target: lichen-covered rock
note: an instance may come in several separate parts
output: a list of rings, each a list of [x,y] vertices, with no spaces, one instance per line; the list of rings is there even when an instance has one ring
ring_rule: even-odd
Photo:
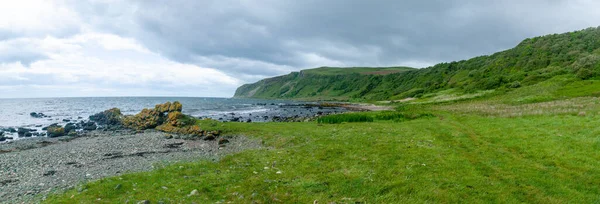
[[[155,110],[161,113],[168,113],[176,111],[181,112],[182,110],[182,105],[180,102],[176,101],[172,103],[171,102],[167,102],[163,104],[158,104],[156,105],[154,110]]]
[[[141,112],[135,115],[131,116],[126,116],[123,120],[123,124],[124,126],[132,129],[141,130],[149,129],[154,128],[158,126],[163,123],[165,119],[164,118],[163,114],[159,112],[154,109],[143,109]]]
[[[47,136],[50,137],[57,137],[64,136],[65,134],[65,129],[62,127],[58,125],[52,125],[48,127],[47,128]]]
[[[169,124],[164,124],[157,127],[156,128],[157,130],[170,133],[173,133],[185,135],[190,135],[198,137],[200,137],[204,136],[206,132],[202,130],[199,126],[195,125],[191,125],[183,127],[176,127]]]
[[[100,125],[105,126],[118,126],[122,124],[123,116],[119,108],[112,108],[112,109],[106,110],[100,113],[98,113],[89,117],[90,120],[95,122]]]

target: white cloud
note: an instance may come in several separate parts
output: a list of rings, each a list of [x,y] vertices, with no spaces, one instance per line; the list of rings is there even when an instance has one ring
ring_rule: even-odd
[[[22,35],[37,35],[35,36],[50,34],[62,35],[75,29],[79,29],[82,24],[77,13],[70,8],[64,1],[56,0],[19,0],[17,1],[3,1],[0,7],[0,30],[8,31]]]
[[[1,84],[4,88],[0,90],[1,97],[25,97],[31,92],[48,91],[45,95],[54,96],[74,96],[89,95],[89,91],[101,96],[128,95],[138,95],[142,93],[152,95],[209,96],[229,97],[230,91],[242,83],[238,80],[218,70],[187,64],[172,61],[149,51],[134,40],[110,34],[90,33],[85,33],[67,38],[61,38],[47,37],[43,39],[23,38],[0,42],[0,52],[21,49],[20,46],[26,44],[30,50],[34,50],[49,57],[26,66],[19,62],[0,64],[0,76],[5,76],[5,82]],[[8,91],[7,87],[23,90],[23,93]]]

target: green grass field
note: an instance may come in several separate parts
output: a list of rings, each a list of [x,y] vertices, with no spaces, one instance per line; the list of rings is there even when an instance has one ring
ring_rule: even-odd
[[[296,123],[219,123],[212,121],[199,121],[200,126],[223,129],[226,135],[251,137],[264,141],[265,149],[247,151],[226,157],[219,162],[203,161],[168,166],[151,172],[137,173],[99,180],[82,186],[83,191],[74,190],[50,196],[45,203],[135,203],[141,200],[170,203],[253,203],[358,203],[596,203],[600,202],[600,131],[600,110],[599,99],[591,96],[532,103],[510,103],[490,96],[484,99],[429,105],[405,105],[398,108],[400,112],[373,112],[361,114],[376,119],[372,122],[325,124],[316,122]],[[571,104],[567,112],[546,103]],[[503,104],[490,111],[486,106]],[[192,190],[198,190],[198,195],[188,196]],[[519,91],[532,91],[526,89],[507,94],[520,95]],[[539,114],[534,110],[542,110],[543,114]],[[570,85],[564,85],[559,91]]]

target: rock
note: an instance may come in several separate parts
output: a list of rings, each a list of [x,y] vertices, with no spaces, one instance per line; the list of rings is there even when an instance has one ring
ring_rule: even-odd
[[[26,137],[31,137],[34,135],[30,132],[25,133],[23,136]]]
[[[82,129],[88,131],[92,131],[97,129],[96,123],[95,123],[91,121],[87,122],[82,124]]]
[[[52,125],[48,127],[47,128],[47,136],[50,137],[57,137],[64,136],[65,134],[65,128],[62,127],[58,125]]]
[[[105,126],[118,126],[122,125],[123,116],[119,108],[112,108],[112,109],[106,110],[100,113],[95,114],[89,117],[90,120],[95,122],[100,125]]]
[[[64,131],[69,133],[73,130],[74,132],[77,128],[77,126],[73,123],[67,123],[64,128],[66,130]]]
[[[18,131],[14,128],[8,128],[4,130],[11,133],[14,133]]]
[[[150,201],[148,200],[143,200],[141,201],[140,201],[136,204],[150,204]]]
[[[215,136],[214,136],[210,134],[208,135],[202,139],[208,141],[210,140],[214,140],[215,138]]]
[[[188,197],[198,195],[198,190],[194,189],[195,190],[192,190],[188,196]]]
[[[51,176],[56,174],[56,171],[54,170],[48,170],[50,171],[46,171],[43,175],[44,176]]]
[[[66,122],[70,122],[72,120],[68,119],[64,119],[61,121]]]
[[[36,118],[40,118],[49,117],[45,115],[46,114],[40,113],[32,112],[31,111],[30,116]]]
[[[8,139],[6,137],[0,136],[0,142],[6,141]]]
[[[172,103],[168,102],[167,102],[163,104],[158,104],[155,106],[155,110],[161,113],[165,113],[177,111],[180,112],[182,111],[182,105],[180,102],[176,101]]]
[[[219,139],[218,144],[221,145],[229,143],[230,141],[224,138],[220,138],[222,139]]]
[[[24,136],[28,133],[34,131],[35,131],[35,130],[27,128],[18,128],[17,132],[18,134],[18,136]]]
[[[0,137],[4,136],[4,132],[2,131],[0,131]]]
[[[66,134],[69,136],[77,136],[77,132],[75,130],[71,130]]]

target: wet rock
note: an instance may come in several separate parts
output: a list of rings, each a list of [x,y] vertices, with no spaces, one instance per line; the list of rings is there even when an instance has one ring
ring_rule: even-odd
[[[8,128],[4,130],[7,132],[14,133],[18,131],[16,129],[11,127],[12,128]]]
[[[6,141],[8,139],[6,137],[2,136],[0,136],[0,142]]]
[[[97,127],[96,123],[95,123],[91,121],[87,122],[86,122],[82,124],[82,129],[88,131],[92,131],[97,129]]]
[[[31,137],[34,135],[30,132],[28,132],[24,134],[23,137]]]
[[[26,136],[26,134],[31,132],[35,131],[34,129],[24,128],[18,128],[17,132],[18,134],[18,136]]]
[[[64,119],[61,121],[66,122],[70,122],[72,120],[68,119]]]
[[[66,130],[64,131],[70,133],[71,131],[75,131],[77,129],[77,125],[73,123],[67,123],[64,128]]]
[[[49,117],[42,113],[31,112],[30,115],[31,117],[38,118],[42,118]]]

